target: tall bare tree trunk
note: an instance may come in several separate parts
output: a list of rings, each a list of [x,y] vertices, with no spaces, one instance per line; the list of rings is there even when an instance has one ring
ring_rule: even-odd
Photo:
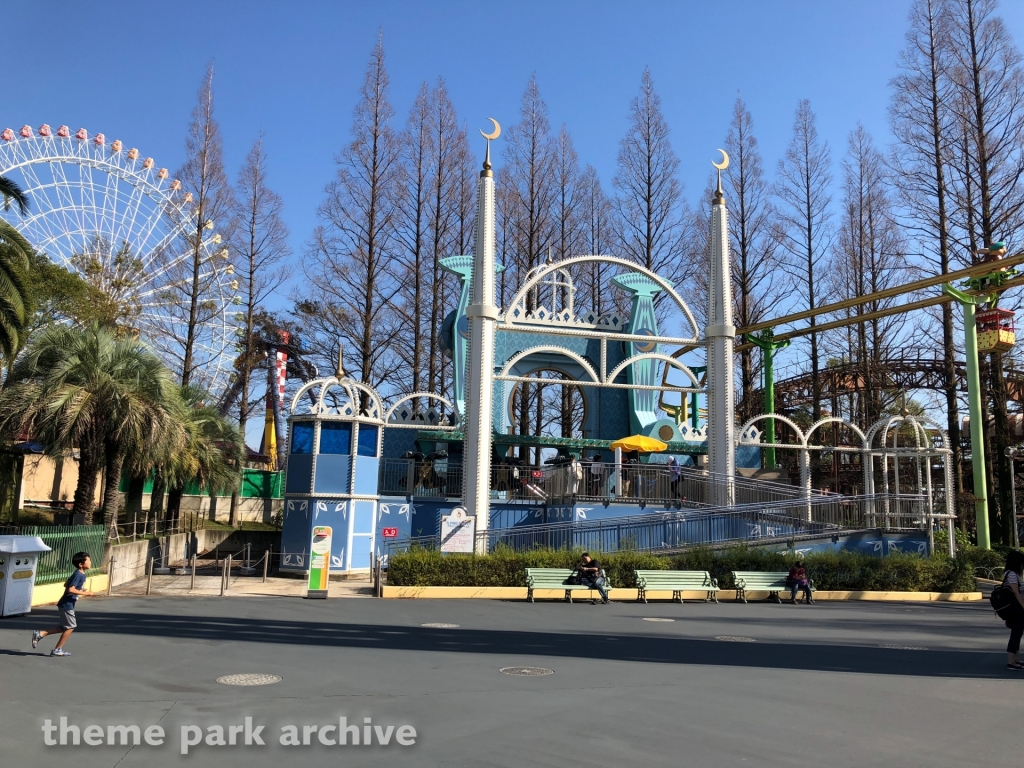
[[[831,197],[829,191],[832,182],[830,152],[827,144],[819,139],[816,126],[816,118],[807,99],[798,104],[794,125],[794,133],[784,159],[779,165],[776,193],[780,201],[779,224],[776,230],[776,238],[788,257],[783,264],[800,286],[807,309],[816,309],[824,298],[819,289],[822,272],[827,271],[827,258],[831,237],[829,226]],[[812,385],[810,423],[816,422],[820,416],[822,389],[818,332],[812,331],[809,338]],[[820,461],[814,456],[811,463],[812,481],[819,488],[821,483]],[[816,318],[811,317],[809,324],[813,330],[817,325]]]

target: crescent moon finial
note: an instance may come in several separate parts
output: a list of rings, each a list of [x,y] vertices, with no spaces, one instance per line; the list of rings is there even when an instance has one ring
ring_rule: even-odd
[[[494,130],[490,134],[486,133],[481,130],[480,132],[483,137],[488,140],[496,140],[501,134],[501,126],[494,118],[487,118],[493,125]]]
[[[493,124],[494,130],[490,134],[480,131],[481,135],[487,140],[485,159],[483,166],[483,173],[488,175],[491,173],[490,150],[490,142],[498,138],[501,133],[501,128],[499,123],[493,118],[486,118]]]
[[[718,163],[712,161],[713,167],[717,169],[717,187],[713,201],[716,205],[724,202],[724,195],[722,187],[722,171],[729,167],[729,156],[724,150],[718,149],[722,156],[722,161]]]

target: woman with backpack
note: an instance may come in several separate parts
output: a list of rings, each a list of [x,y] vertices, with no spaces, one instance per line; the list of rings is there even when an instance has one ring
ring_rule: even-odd
[[[1021,591],[1024,580],[1024,553],[1017,550],[1010,550],[1007,555],[1004,575],[1002,585],[1010,589],[1015,597],[1017,602],[1014,612],[1004,621],[1011,631],[1007,651],[1008,655],[1007,668],[1018,671],[1024,671],[1024,665],[1020,663],[1019,652],[1021,640],[1024,635],[1024,595]]]

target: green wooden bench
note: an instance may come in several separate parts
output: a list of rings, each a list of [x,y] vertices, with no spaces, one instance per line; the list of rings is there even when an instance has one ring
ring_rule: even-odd
[[[782,602],[779,596],[780,592],[791,589],[787,584],[789,573],[785,571],[781,572],[757,572],[733,571],[732,573],[736,589],[736,600],[746,603],[747,599],[746,593],[750,591],[769,591],[769,599],[775,602]],[[814,585],[809,581],[812,591]]]
[[[681,591],[706,591],[705,602],[713,601],[717,603],[718,582],[706,571],[648,570],[635,570],[638,589],[638,601],[648,602],[647,595],[647,590],[672,590],[673,594],[672,599],[682,603]]]
[[[534,591],[538,589],[564,589],[564,599],[571,603],[573,591],[583,590],[589,592],[597,590],[589,585],[568,584],[567,580],[573,573],[573,569],[547,568],[526,568],[526,574],[528,590],[527,598],[530,603],[534,602]],[[605,576],[603,569],[600,575]],[[606,588],[611,588],[609,583]]]

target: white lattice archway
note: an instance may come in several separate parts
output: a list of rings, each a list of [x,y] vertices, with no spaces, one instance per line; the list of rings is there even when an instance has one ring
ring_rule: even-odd
[[[436,394],[422,391],[402,396],[387,410],[384,419],[387,427],[421,429],[428,426],[434,429],[444,431],[453,431],[458,428],[454,421],[457,417],[456,410],[450,400]],[[425,412],[419,411],[415,412],[404,404],[419,398],[439,402],[447,407],[449,416],[443,417],[432,408]],[[446,418],[449,423],[443,423],[442,418]]]
[[[383,421],[385,411],[382,397],[370,386],[347,378],[327,377],[304,384],[296,393],[291,404],[292,415],[299,413],[299,405],[303,396],[319,387],[319,393],[314,393],[314,400],[306,412],[313,415],[335,415]],[[338,398],[334,392],[339,389],[344,393],[334,405],[328,404],[328,398]]]

